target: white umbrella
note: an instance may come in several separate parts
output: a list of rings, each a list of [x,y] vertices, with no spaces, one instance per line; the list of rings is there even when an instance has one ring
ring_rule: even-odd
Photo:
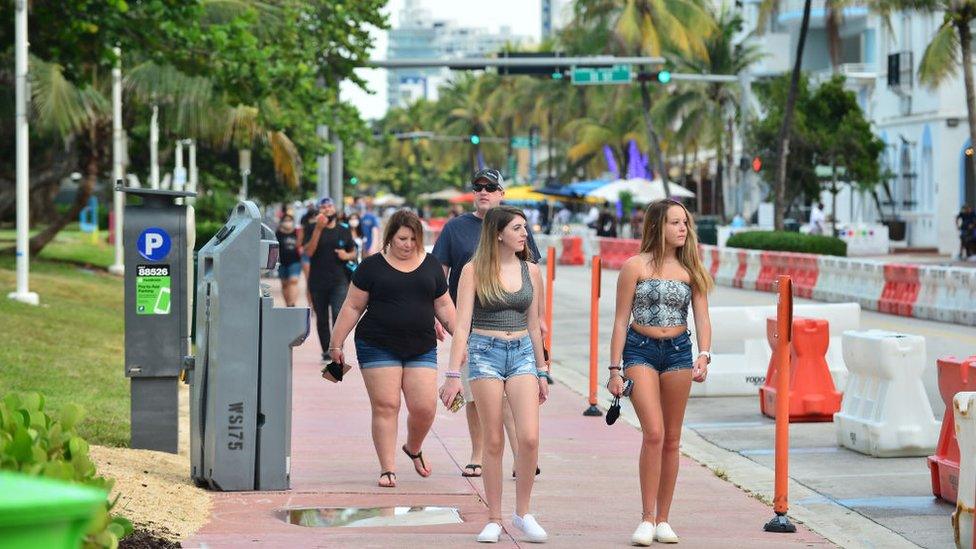
[[[593,190],[586,196],[596,198],[610,202],[618,202],[620,193],[626,191],[632,194],[635,202],[642,203],[649,203],[666,198],[663,183],[659,178],[652,181],[640,178],[633,179],[618,180]],[[695,193],[675,183],[669,183],[671,198],[695,197]]]
[[[447,188],[439,191],[429,193],[425,193],[418,195],[418,199],[429,200],[440,200],[447,201],[464,193],[454,188]]]
[[[386,194],[381,196],[374,199],[373,203],[377,206],[401,206],[406,202],[406,198],[393,194]]]

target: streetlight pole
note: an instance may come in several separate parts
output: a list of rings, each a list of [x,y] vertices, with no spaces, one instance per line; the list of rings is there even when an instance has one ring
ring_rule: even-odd
[[[239,200],[246,200],[248,196],[248,186],[247,179],[251,171],[251,149],[239,149],[239,168],[242,179],[242,186],[239,192]]]
[[[155,190],[160,188],[158,158],[159,133],[158,120],[158,105],[152,104],[152,113],[150,123],[150,188]]]
[[[28,46],[27,37],[28,27],[27,0],[15,0],[15,99],[16,125],[15,129],[16,141],[16,278],[17,284],[16,291],[8,294],[8,298],[36,306],[39,302],[38,294],[29,291],[29,243],[28,239],[29,225],[29,180],[28,141],[29,137],[27,114],[28,101],[27,92],[28,64]]]
[[[116,57],[116,64],[112,71],[113,129],[113,186],[121,183],[124,177],[123,160],[123,153],[124,141],[122,125],[122,96],[121,49],[117,46],[114,50]],[[113,193],[113,228],[114,260],[109,269],[110,274],[124,275],[124,265],[122,241],[122,225],[124,197],[120,191],[116,190]]]

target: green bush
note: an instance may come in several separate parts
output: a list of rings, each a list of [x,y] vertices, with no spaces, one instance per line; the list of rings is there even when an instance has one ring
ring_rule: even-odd
[[[784,251],[836,256],[846,256],[847,246],[845,242],[838,238],[818,235],[812,235],[783,231],[751,231],[737,233],[729,238],[726,245],[731,247],[772,251]]]
[[[97,476],[96,468],[89,456],[89,444],[76,434],[75,427],[84,417],[84,410],[76,404],[66,404],[56,416],[44,411],[44,397],[37,393],[14,393],[6,395],[0,403],[0,469],[91,486],[109,492],[114,484],[114,480]],[[123,517],[110,515],[116,501],[106,501],[105,506],[99,509],[86,534],[85,547],[94,548],[113,548],[118,546],[118,541],[133,531],[132,523]]]

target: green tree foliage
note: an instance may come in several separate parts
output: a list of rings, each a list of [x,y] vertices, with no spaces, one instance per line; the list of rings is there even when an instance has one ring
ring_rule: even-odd
[[[845,174],[844,180],[853,183],[863,190],[872,192],[881,179],[880,158],[884,148],[883,142],[874,135],[853,93],[845,89],[843,76],[835,76],[811,91],[809,79],[804,74],[799,81],[794,122],[791,127],[790,152],[787,163],[786,205],[792,205],[797,198],[819,200],[821,184],[814,170],[817,165],[832,167],[835,174]],[[749,136],[750,145],[763,161],[762,177],[771,184],[775,181],[777,170],[776,146],[782,121],[784,104],[790,81],[790,75],[785,75],[757,88],[762,103],[768,106],[767,117],[753,124]],[[830,183],[836,195],[837,177]]]

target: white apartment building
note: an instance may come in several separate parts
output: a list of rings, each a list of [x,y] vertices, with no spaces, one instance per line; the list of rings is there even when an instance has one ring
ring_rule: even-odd
[[[823,0],[814,0],[802,67],[816,80],[828,78],[834,69],[847,76],[847,87],[855,92],[867,118],[886,145],[883,162],[890,175],[891,200],[881,191],[885,215],[906,222],[904,246],[923,248],[937,248],[941,254],[958,252],[958,237],[954,219],[963,203],[976,204],[976,184],[965,160],[969,142],[964,85],[960,75],[935,89],[925,87],[918,82],[918,67],[925,49],[942,21],[943,16],[905,12],[892,15],[890,29],[865,7],[856,5],[844,8],[840,32],[842,40],[839,67],[832,67],[829,54]],[[757,39],[770,56],[759,69],[791,70],[802,17],[803,0],[783,0],[771,23],[771,32]],[[839,198],[837,216],[839,220],[874,222],[879,218],[872,198],[853,195],[846,190]],[[759,4],[750,1],[744,8],[747,21],[755,22]],[[897,83],[889,84],[889,68],[898,71]]]
[[[484,28],[462,27],[449,20],[438,18],[420,5],[419,0],[406,0],[404,8],[400,12],[397,27],[390,29],[387,59],[418,58],[453,58],[484,56],[498,51],[507,45],[525,44],[529,41],[528,37],[513,34],[509,27],[503,25],[496,33]],[[426,69],[392,69],[387,71],[388,108],[403,106],[422,98],[436,101],[438,88],[450,78],[450,71],[445,68]]]

